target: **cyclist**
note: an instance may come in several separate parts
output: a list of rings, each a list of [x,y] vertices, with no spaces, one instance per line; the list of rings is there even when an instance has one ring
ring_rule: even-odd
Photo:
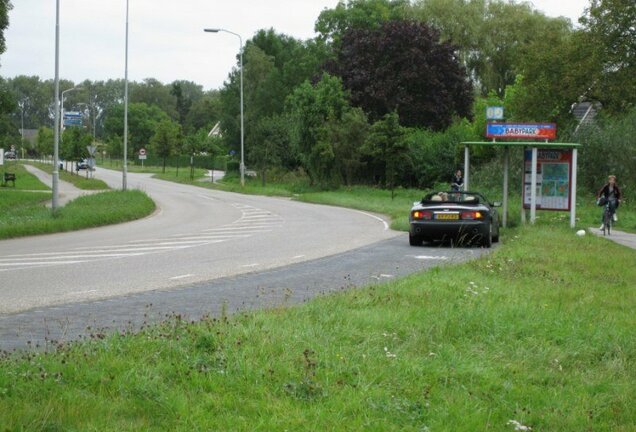
[[[616,211],[620,203],[621,195],[620,189],[616,183],[616,175],[608,175],[608,182],[601,188],[597,194],[597,199],[604,198],[609,204],[610,211],[612,212],[614,221],[617,221],[618,219]],[[601,231],[604,227],[604,223],[602,219]]]

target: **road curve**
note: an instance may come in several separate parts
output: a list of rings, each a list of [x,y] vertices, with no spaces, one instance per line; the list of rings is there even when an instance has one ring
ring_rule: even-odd
[[[158,205],[158,211],[148,218],[123,224],[73,232],[0,241],[0,314],[10,314],[38,308],[110,298],[155,290],[169,290],[196,283],[294,264],[340,253],[401,235],[388,229],[386,222],[377,216],[349,209],[301,203],[287,199],[245,195],[210,190],[153,179],[148,175],[128,173],[128,187],[142,190],[149,194]],[[121,187],[121,173],[100,168],[95,175],[113,187]]]

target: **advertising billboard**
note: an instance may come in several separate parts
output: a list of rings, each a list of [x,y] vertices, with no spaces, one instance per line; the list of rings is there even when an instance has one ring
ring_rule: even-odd
[[[572,156],[572,150],[556,149],[540,149],[537,153],[537,180],[536,189],[537,209],[550,210],[569,211],[571,204]],[[524,208],[530,208],[531,192],[532,150],[526,150],[524,156],[524,177],[523,198]]]
[[[552,140],[556,139],[556,135],[557,129],[556,124],[552,123],[487,123],[486,137],[491,138],[503,138],[548,140]]]

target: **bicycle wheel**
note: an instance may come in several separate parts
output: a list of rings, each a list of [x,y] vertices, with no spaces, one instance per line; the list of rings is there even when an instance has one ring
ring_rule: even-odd
[[[612,217],[611,213],[608,208],[606,208],[603,215],[603,231],[604,235],[611,235],[611,231]]]

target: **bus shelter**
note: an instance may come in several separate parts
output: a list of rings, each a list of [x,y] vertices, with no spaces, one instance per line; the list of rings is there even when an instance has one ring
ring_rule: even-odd
[[[569,201],[570,227],[575,228],[576,211],[577,168],[578,151],[579,143],[532,142],[502,142],[493,141],[489,142],[461,142],[464,147],[464,180],[465,190],[469,190],[470,168],[470,146],[479,146],[504,147],[503,177],[503,208],[502,223],[503,227],[507,227],[508,209],[509,173],[510,148],[521,148],[525,153],[529,148],[531,151],[529,193],[530,222],[534,224],[536,220],[537,200],[538,157],[539,149],[546,150],[560,149],[571,150],[571,170],[569,178]],[[522,198],[522,222],[525,222],[525,210],[524,201]],[[526,170],[524,166],[523,174],[525,183]]]

